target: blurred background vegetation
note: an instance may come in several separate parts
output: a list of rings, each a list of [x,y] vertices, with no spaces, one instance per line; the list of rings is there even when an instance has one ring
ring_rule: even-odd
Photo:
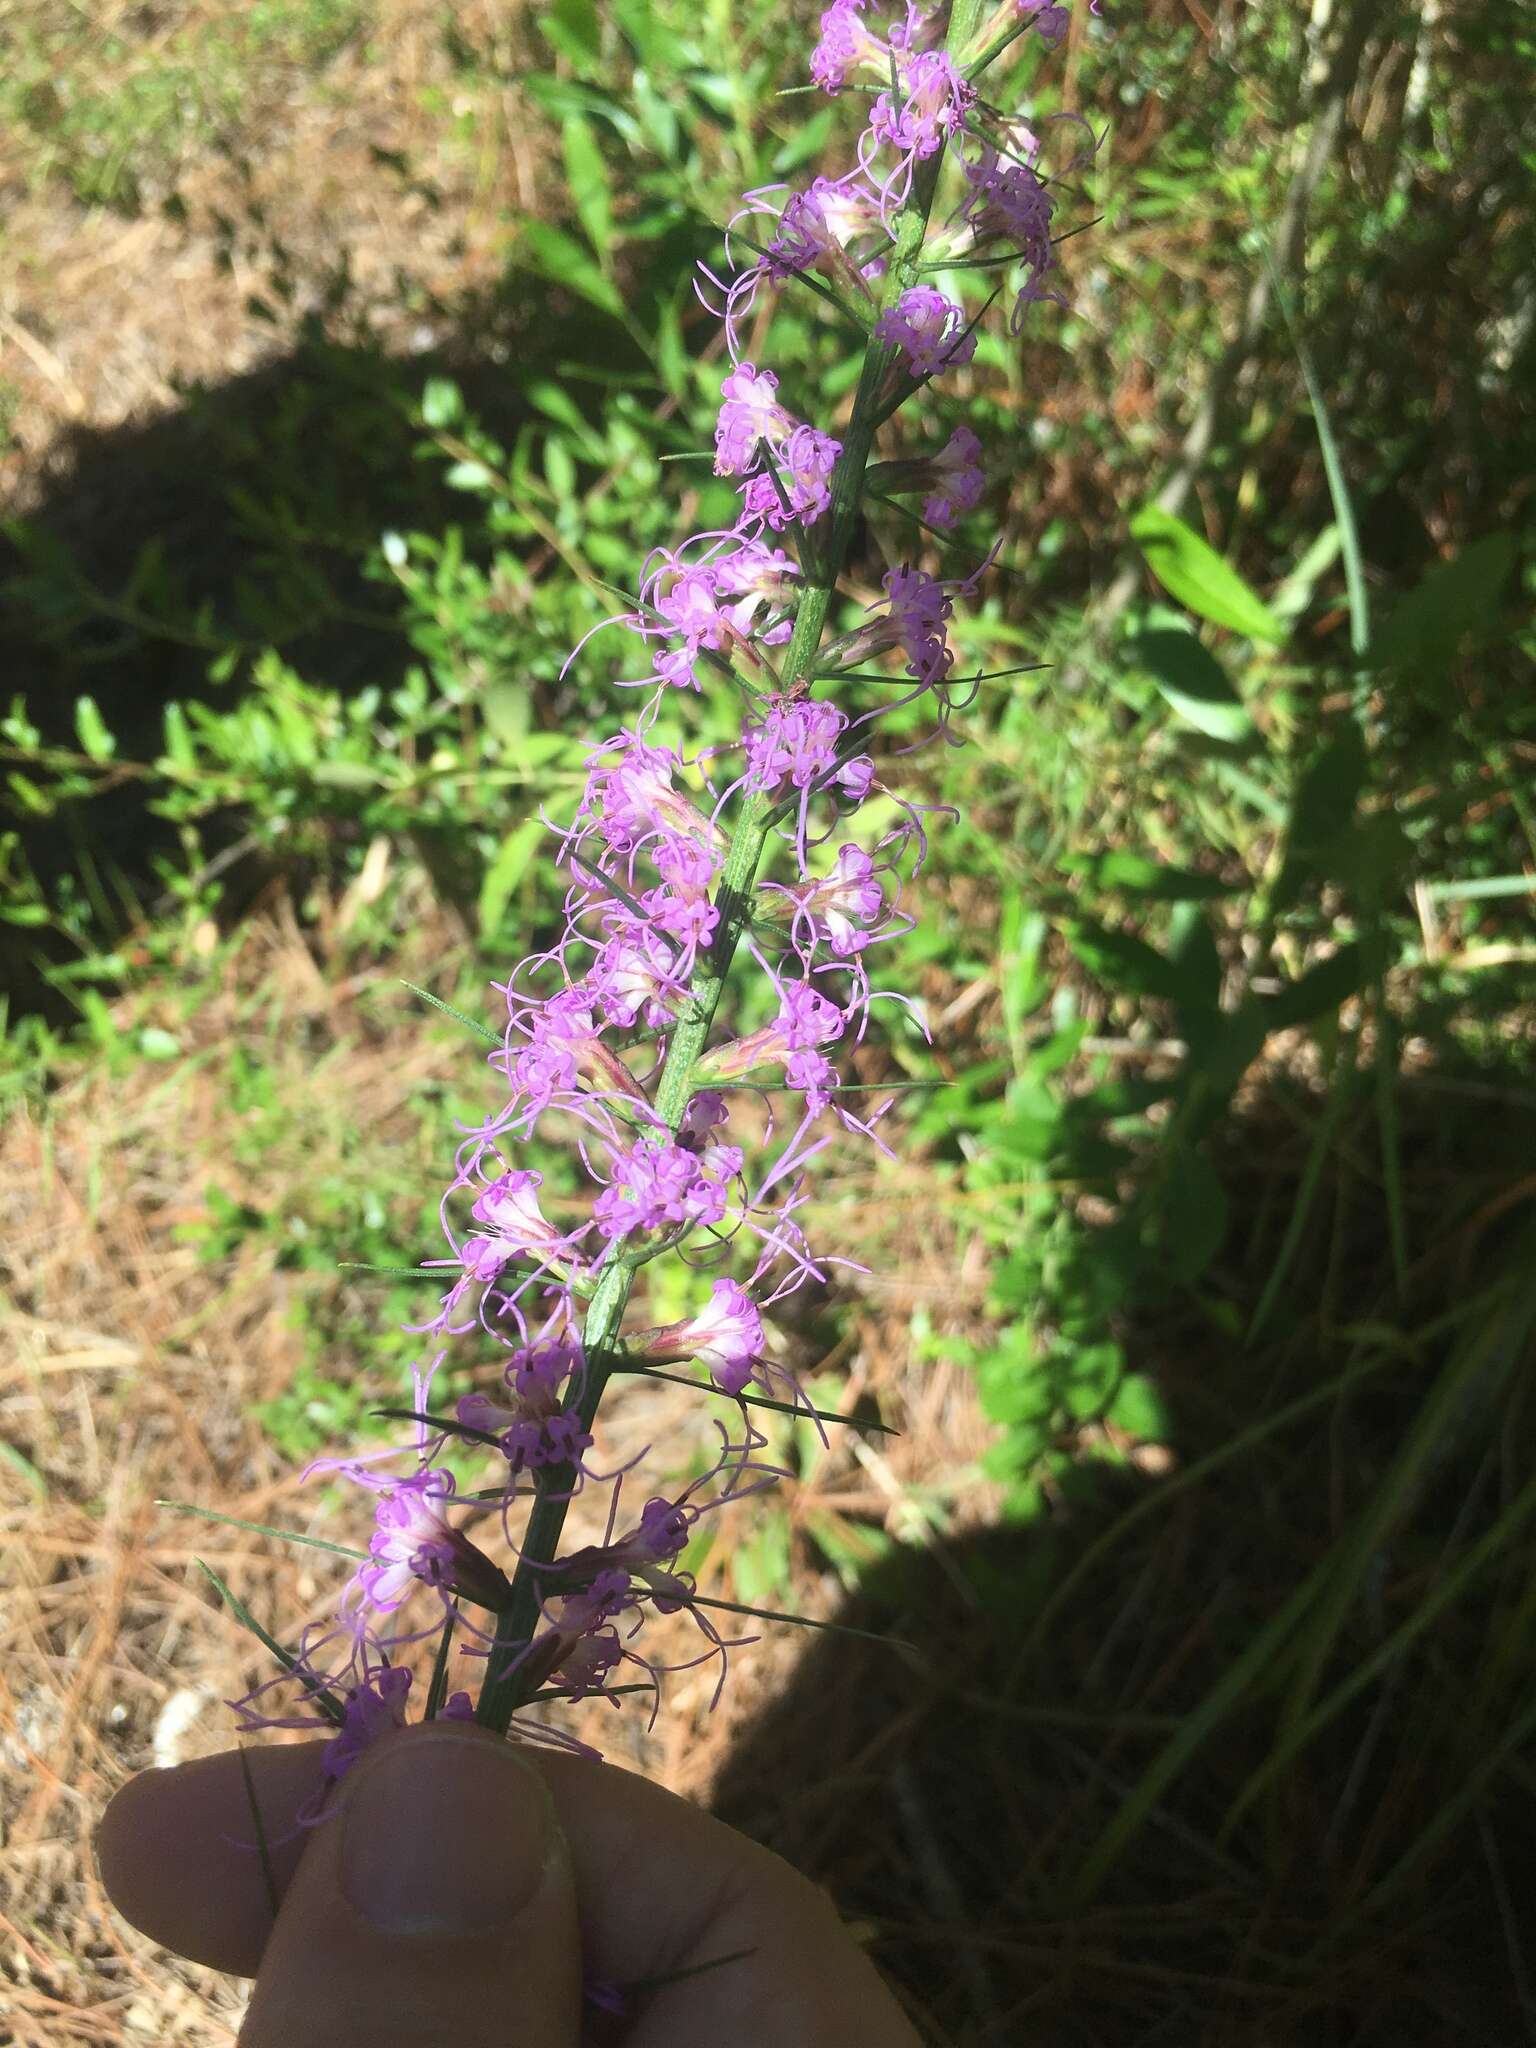
[[[801,1445],[799,1481],[715,1562],[737,1599],[853,1603],[926,1647],[919,1668],[837,1647],[803,1668],[718,1776],[719,1802],[833,1884],[937,2041],[1536,2040],[1529,1918],[1536,1700],[1532,1333],[1536,1318],[1536,698],[1531,689],[1536,356],[1536,29],[1520,0],[1340,0],[1300,10],[1149,0],[1014,68],[1037,109],[1080,112],[1103,140],[1063,209],[1069,305],[991,339],[913,435],[963,417],[983,435],[997,487],[953,559],[1002,554],[962,644],[975,666],[1045,665],[980,690],[959,749],[915,757],[913,788],[953,808],[883,976],[922,997],[932,1040],[892,1023],[859,1051],[860,1079],[939,1082],[903,1098],[900,1171],[840,1159],[817,1197],[821,1238],[872,1268],[785,1334],[813,1372],[841,1360],[904,1438],[837,1490]],[[650,546],[717,521],[730,501],[698,461],[721,367],[689,275],[742,191],[821,169],[848,110],[795,95],[814,10],[715,0],[356,8],[341,0],[83,9],[1,4],[0,171],[13,221],[0,300],[6,476],[0,822],[7,1112],[42,1177],[76,1156],[91,1228],[132,1181],[152,1238],[208,1283],[198,1328],[271,1295],[287,1339],[194,1424],[229,1489],[371,1429],[410,1352],[411,1281],[338,1270],[429,1257],[452,1120],[481,1102],[474,1040],[400,984],[494,1018],[489,981],[554,930],[561,900],[540,815],[565,816],[588,742],[628,714],[603,645],[561,670]],[[25,1350],[3,1405],[18,1517],[97,1507]],[[851,384],[841,338],[784,298],[759,345],[822,418]],[[1,1256],[14,1329],[61,1326],[79,1252],[28,1259],[29,1198]],[[913,540],[874,506],[854,588]],[[730,707],[703,705],[691,738],[725,740]],[[136,1664],[164,1693],[178,1666],[163,1646]]]

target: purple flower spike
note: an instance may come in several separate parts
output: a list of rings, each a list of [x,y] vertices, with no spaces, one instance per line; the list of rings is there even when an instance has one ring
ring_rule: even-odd
[[[804,425],[796,427],[779,449],[771,470],[752,477],[741,492],[745,515],[763,520],[777,532],[797,522],[808,526],[822,517],[831,504],[830,482],[842,445],[833,437]]]
[[[916,287],[902,294],[894,307],[882,314],[875,327],[876,339],[901,349],[907,370],[915,379],[927,379],[944,369],[960,367],[970,362],[975,355],[976,335],[967,331],[965,311],[933,288]]]
[[[776,450],[788,437],[796,422],[777,400],[778,378],[771,372],[758,372],[750,362],[737,365],[722,382],[722,403],[715,430],[717,475],[744,475],[756,466],[762,445]]]
[[[448,1523],[444,1509],[455,1493],[452,1474],[432,1469],[392,1483],[354,1468],[352,1475],[380,1491],[368,1558],[358,1569],[342,1605],[359,1629],[370,1628],[377,1617],[389,1616],[401,1607],[419,1581],[449,1596],[460,1595],[486,1607],[497,1607],[509,1588],[505,1576],[487,1556]]]
[[[630,1340],[631,1352],[655,1362],[697,1360],[706,1365],[716,1386],[731,1396],[739,1395],[754,1377],[765,1346],[760,1311],[742,1286],[728,1279],[715,1281],[709,1305],[697,1316],[656,1329]]]
[[[892,421],[915,387],[976,357],[966,309],[924,281],[980,251],[1013,293],[1013,323],[1054,288],[1053,208],[1092,133],[1080,115],[1025,116],[983,99],[972,76],[1010,21],[1057,39],[1066,11],[1052,0],[997,0],[983,23],[928,0],[830,0],[810,68],[828,94],[860,86],[870,115],[845,174],[747,192],[730,219],[720,276],[703,269],[697,296],[723,322],[726,357],[712,451],[726,509],[711,527],[648,554],[621,611],[593,626],[560,670],[562,680],[604,629],[622,625],[627,687],[645,693],[633,722],[589,749],[574,814],[558,835],[564,918],[496,986],[505,1031],[486,1056],[497,1097],[482,1119],[459,1124],[442,1212],[444,1284],[411,1375],[411,1444],[316,1461],[372,1493],[371,1539],[331,1621],[306,1631],[284,1673],[237,1704],[245,1726],[331,1727],[325,1789],[404,1715],[410,1682],[395,1653],[441,1633],[444,1662],[467,1647],[484,1677],[477,1702],[456,1691],[441,1712],[591,1754],[537,1716],[544,1700],[600,1697],[617,1709],[632,1675],[659,1701],[664,1672],[636,1640],[651,1614],[687,1611],[701,1641],[686,1663],[725,1666],[728,1649],[683,1564],[701,1519],[776,1482],[754,1387],[805,1413],[801,1390],[767,1354],[763,1314],[844,1262],[818,1253],[806,1232],[816,1159],[842,1133],[882,1150],[894,1095],[857,1095],[838,1074],[881,1003],[901,1005],[924,1031],[913,997],[870,980],[884,944],[913,924],[901,901],[942,806],[904,796],[893,775],[905,756],[949,733],[957,703],[952,618],[993,558],[962,580],[937,575],[934,557],[874,568],[885,524],[855,515],[892,491],[922,494],[923,524],[942,533],[979,505],[986,481],[978,433],[957,423],[940,449],[914,450]],[[605,1387],[627,1365],[694,1361],[720,1442],[714,1465],[680,1490],[658,1473],[637,1516],[623,1501],[633,1465],[603,1440]],[[863,352],[832,409],[805,419],[789,377],[766,363],[778,297],[830,301]],[[710,1274],[708,1304],[682,1320],[639,1330],[656,1260]],[[490,1509],[476,1533],[504,1539],[509,1574],[455,1520],[469,1499]],[[597,1495],[594,1541],[564,1547],[567,1504]],[[830,621],[877,574],[882,588],[851,632]],[[1078,153],[1049,183],[1038,167],[1058,134]],[[461,1497],[444,1458],[488,1472]],[[548,1207],[542,1175],[521,1162],[559,1149]],[[263,1709],[270,1691],[299,1686],[287,1715]],[[443,1368],[463,1374],[445,1401],[430,1392]]]
[[[810,69],[814,82],[830,95],[841,92],[853,70],[866,66],[879,75],[889,63],[890,45],[874,34],[863,18],[869,0],[834,0],[834,4],[821,15],[819,40],[811,56]]]
[[[749,787],[771,795],[787,784],[803,792],[826,776],[836,763],[838,743],[848,724],[847,715],[828,702],[805,699],[770,707],[759,725],[748,727],[744,737]]]
[[[365,1677],[347,1696],[340,1730],[326,1745],[321,1758],[322,1777],[327,1788],[337,1782],[383,1735],[405,1725],[407,1697],[413,1683],[410,1671],[403,1668],[384,1666]]]
[[[906,68],[901,97],[883,92],[873,105],[869,134],[878,142],[899,150],[907,159],[924,160],[938,152],[952,135],[958,132],[977,98],[976,88],[965,79],[948,56],[937,52],[915,56]]]
[[[934,488],[923,507],[923,516],[930,525],[947,529],[979,503],[986,481],[978,437],[963,424],[954,430],[944,448],[931,464],[931,478]]]

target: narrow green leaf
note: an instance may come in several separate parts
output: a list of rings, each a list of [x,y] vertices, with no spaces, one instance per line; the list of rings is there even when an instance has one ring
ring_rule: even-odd
[[[1429,883],[1425,891],[1434,901],[1462,901],[1506,898],[1536,892],[1536,874],[1512,874],[1457,882]]]
[[[1280,1740],[1285,1740],[1309,1718],[1333,1647],[1393,1532],[1439,1462],[1475,1388],[1480,1399],[1491,1402],[1513,1372],[1519,1371],[1536,1314],[1536,1287],[1529,1282],[1530,1267],[1517,1263],[1521,1245],[1511,1245],[1514,1298],[1486,1317],[1458,1345],[1407,1429],[1393,1460],[1350,1527],[1333,1542],[1314,1575],[1321,1589],[1301,1643],[1298,1665],[1280,1720]],[[1533,1238],[1527,1233],[1523,1248],[1528,1255]]]
[[[382,1419],[413,1421],[490,1447],[499,1447],[501,1439],[492,1433],[463,1424],[454,1418],[406,1408],[382,1407],[369,1410],[372,1416]]]
[[[49,1489],[45,1477],[19,1448],[11,1443],[0,1440],[0,1456],[19,1476],[37,1501],[46,1502],[49,1497]]]
[[[490,940],[496,935],[511,897],[527,870],[546,829],[541,818],[533,816],[526,819],[509,834],[486,871],[481,884],[478,907],[479,930],[482,940]]]
[[[1256,641],[1278,644],[1285,639],[1285,627],[1233,567],[1185,522],[1151,504],[1134,517],[1129,527],[1159,583],[1178,601],[1201,616]]]
[[[106,762],[115,752],[115,739],[107,727],[93,698],[82,694],[75,702],[75,728],[83,750],[94,762]]]
[[[243,1783],[252,1824],[255,1833],[258,1858],[269,1911],[275,1921],[280,1902],[266,1836],[264,1818],[260,1810],[246,1746],[242,1741],[237,1747]]]
[[[738,1615],[818,1630],[876,1643],[895,1649],[915,1651],[916,1646],[902,1638],[845,1624],[756,1607],[715,1598],[693,1595],[688,1604],[695,1607],[728,1612]]]
[[[1270,251],[1265,253],[1270,279],[1289,332],[1310,400],[1344,560],[1352,653],[1358,658],[1364,654],[1370,639],[1369,604],[1356,522],[1342,462],[1319,379],[1299,327],[1289,292]]]
[[[366,1262],[338,1261],[337,1270],[360,1271],[381,1276],[404,1277],[423,1279],[437,1276],[437,1269],[421,1266],[388,1266]]]
[[[402,978],[402,984],[418,997],[452,1018],[487,1041],[497,1044],[501,1042],[500,1035],[430,992]],[[369,1270],[399,1270],[370,1268]]]
[[[746,1948],[686,1966],[651,1976],[628,1981],[618,1987],[622,1996],[629,1997],[651,1992],[751,1957],[759,1952],[754,1948]]]
[[[365,1561],[369,1553],[299,1532],[237,1518],[196,1504],[156,1498],[154,1505],[168,1510],[192,1514],[213,1522],[319,1549],[357,1561]]]
[[[614,318],[621,318],[625,309],[619,293],[594,260],[571,235],[548,223],[530,220],[522,224],[522,249],[530,268],[553,283],[573,291]]]
[[[1266,1032],[1296,1027],[1337,1011],[1343,1003],[1362,989],[1367,975],[1361,946],[1350,942],[1302,974],[1297,980],[1275,994],[1261,998],[1261,1010]]]
[[[446,1613],[443,1628],[436,1651],[423,1714],[424,1721],[434,1720],[440,1712],[447,1692],[447,1677],[453,1634],[458,1618],[457,1609],[450,1604]]]
[[[309,1695],[330,1720],[339,1725],[345,1721],[345,1709],[332,1693],[308,1677],[296,1657],[286,1649],[257,1622],[248,1609],[205,1560],[199,1558],[194,1560],[209,1580],[217,1594],[239,1624],[256,1637],[284,1668],[300,1679]]]
[[[1528,1482],[1515,1499],[1451,1571],[1433,1581],[1401,1624],[1298,1724],[1273,1747],[1235,1800],[1222,1825],[1221,1840],[1229,1840],[1234,1828],[1262,1790],[1372,1681],[1396,1662],[1437,1617],[1474,1585],[1486,1568],[1497,1562],[1511,1538],[1536,1509],[1536,1481]]]
[[[730,1395],[710,1382],[671,1372],[654,1365],[621,1361],[612,1368],[617,1372],[664,1380],[689,1388],[697,1392],[735,1401],[802,1419],[814,1418],[823,1422],[895,1436],[901,1434],[891,1426],[859,1415],[844,1415],[808,1408],[760,1395]],[[380,1410],[380,1414],[405,1412]]]
[[[1190,902],[1216,899],[1234,894],[1241,885],[1167,863],[1124,849],[1113,849],[1102,854],[1068,856],[1060,863],[1065,871],[1083,875],[1096,890],[1114,890],[1150,902]]]
[[[312,780],[320,786],[359,791],[374,790],[384,785],[385,777],[379,770],[365,763],[343,759],[318,761],[312,769]]]
[[[579,114],[570,114],[562,124],[561,133],[567,188],[579,219],[600,264],[607,258],[612,240],[612,208],[607,169],[592,125]]]
[[[1334,855],[1349,831],[1370,764],[1361,727],[1353,719],[1344,721],[1301,772],[1289,810],[1282,867],[1271,896],[1272,913],[1289,908],[1308,885],[1334,878]]]

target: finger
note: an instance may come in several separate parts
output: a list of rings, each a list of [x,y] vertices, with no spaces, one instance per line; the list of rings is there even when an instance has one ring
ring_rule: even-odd
[[[242,2048],[395,2048],[450,2041],[458,2048],[576,2048],[580,2019],[580,1951],[571,1863],[548,1789],[517,1748],[464,1726],[438,1723],[387,1738],[345,1779],[334,1815],[317,1825],[294,1871],[261,1961],[255,1994],[241,2036]]]
[[[731,2039],[771,2048],[919,2048],[916,2036],[874,1968],[846,1933],[828,1896],[778,1856],[660,1787],[614,1767],[551,1754],[539,1759],[573,1849],[585,1955],[593,1973],[622,1987],[676,1974],[678,1980],[628,1999],[635,2018],[625,2048],[714,2048]]]
[[[124,1785],[111,1800],[96,1833],[97,1857],[106,1890],[122,1916],[161,1945],[198,1962],[233,1974],[254,1976],[274,1922],[272,1894],[282,1898],[313,1832],[296,1817],[314,1807],[322,1788],[321,1760],[327,1745],[317,1742],[231,1751],[171,1768],[145,1771]],[[270,1870],[272,1893],[263,1869],[262,1844]]]
[[[863,2048],[911,2048],[916,2039],[873,1969],[849,1940],[824,1894],[775,1856],[671,1793],[616,1767],[525,1749],[548,1785],[572,1855],[585,1965],[594,1976],[620,1986],[710,1963],[748,1949],[750,1956],[638,1997],[634,2048],[687,2048],[696,2040],[717,2048],[724,2028],[759,2048],[820,2048],[857,2039]],[[236,1752],[175,1770],[145,1773],[117,1794],[102,1823],[97,1846],[106,1889],[124,1916],[175,1951],[246,1975],[256,1972],[272,1921],[252,1868],[250,1805]],[[246,1760],[268,1832],[280,1834],[319,1788],[322,1745],[249,1751]],[[227,1902],[222,1919],[208,1908],[211,1895]],[[280,1886],[292,1872],[290,1863],[273,1871]]]

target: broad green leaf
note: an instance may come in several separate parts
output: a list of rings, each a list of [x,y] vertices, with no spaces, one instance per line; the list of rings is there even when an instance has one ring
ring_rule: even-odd
[[[1079,1422],[1102,1416],[1113,1401],[1124,1371],[1124,1354],[1119,1344],[1107,1339],[1074,1349],[1062,1391],[1063,1404],[1070,1416]]]
[[[164,708],[164,725],[166,756],[176,769],[183,772],[190,772],[196,767],[196,755],[184,710],[179,703],[171,701]]]
[[[115,751],[115,739],[107,727],[93,698],[87,694],[77,698],[75,709],[75,729],[83,750],[94,762],[104,762],[110,759]]]
[[[607,170],[593,128],[581,115],[571,114],[562,124],[562,144],[568,189],[575,210],[596,256],[601,263],[610,250],[612,239],[612,209]]]
[[[1128,644],[1130,658],[1147,671],[1166,702],[1190,726],[1214,739],[1236,743],[1251,737],[1254,729],[1251,716],[1219,662],[1189,631],[1169,630],[1143,633]]]
[[[474,460],[464,460],[452,464],[444,475],[444,483],[451,489],[480,491],[493,484],[495,480],[492,472],[484,463]]]
[[[1126,849],[1113,849],[1100,855],[1069,856],[1062,864],[1067,871],[1085,875],[1097,890],[1116,890],[1147,901],[1175,902],[1208,900],[1233,894],[1238,886],[1215,877],[1166,863]]]
[[[423,421],[432,430],[443,430],[456,424],[463,416],[463,398],[458,386],[448,378],[432,377],[427,380],[423,390],[420,408]]]
[[[1290,806],[1282,868],[1274,888],[1271,907],[1278,911],[1291,907],[1305,888],[1336,877],[1339,864],[1335,856],[1352,823],[1357,801],[1365,783],[1369,763],[1363,734],[1353,719],[1343,723],[1329,741],[1303,768]]]
[[[591,256],[568,233],[547,223],[529,220],[523,224],[523,252],[530,268],[551,282],[571,290],[613,317],[622,317],[623,305],[616,289]]]
[[[535,816],[524,820],[506,839],[487,870],[481,886],[478,910],[480,933],[483,939],[491,937],[498,929],[510,898],[523,876],[546,829],[541,819]]]
[[[1360,945],[1349,942],[1279,992],[1262,1000],[1261,1013],[1268,1031],[1307,1024],[1322,1015],[1331,1014],[1364,986],[1368,973]]]
[[[1171,1161],[1158,1191],[1154,1223],[1157,1244],[1172,1276],[1189,1284],[1203,1273],[1220,1248],[1228,1226],[1228,1201],[1219,1176],[1204,1152],[1183,1148]]]
[[[553,5],[541,16],[539,24],[541,31],[554,48],[580,66],[595,61],[600,53],[600,20],[594,0],[553,0]]]
[[[1201,616],[1255,640],[1279,644],[1285,637],[1285,627],[1233,567],[1185,522],[1153,505],[1145,508],[1131,521],[1130,530],[1158,581],[1181,603]]]
[[[1429,671],[1449,665],[1465,637],[1490,630],[1497,624],[1498,600],[1514,563],[1515,545],[1512,535],[1500,532],[1474,542],[1449,561],[1435,565],[1412,592],[1400,601],[1368,652],[1371,665]]]
[[[520,680],[504,679],[489,683],[482,696],[482,715],[489,732],[505,746],[517,745],[526,737],[531,714],[531,703],[526,685]]]
[[[1148,997],[1199,1008],[1205,1001],[1204,975],[1200,967],[1164,956],[1139,937],[1083,920],[1068,926],[1066,936],[1073,953],[1110,990],[1144,998]]]
[[[318,784],[340,789],[360,791],[375,789],[383,785],[384,778],[380,771],[361,762],[342,759],[317,762],[312,771],[312,779]]]
[[[1168,1411],[1154,1381],[1142,1374],[1130,1373],[1122,1379],[1106,1419],[1115,1427],[1144,1442],[1162,1442],[1169,1433]]]
[[[571,504],[575,496],[577,473],[575,460],[565,439],[552,433],[544,443],[544,466],[546,478],[558,506],[565,507]]]

